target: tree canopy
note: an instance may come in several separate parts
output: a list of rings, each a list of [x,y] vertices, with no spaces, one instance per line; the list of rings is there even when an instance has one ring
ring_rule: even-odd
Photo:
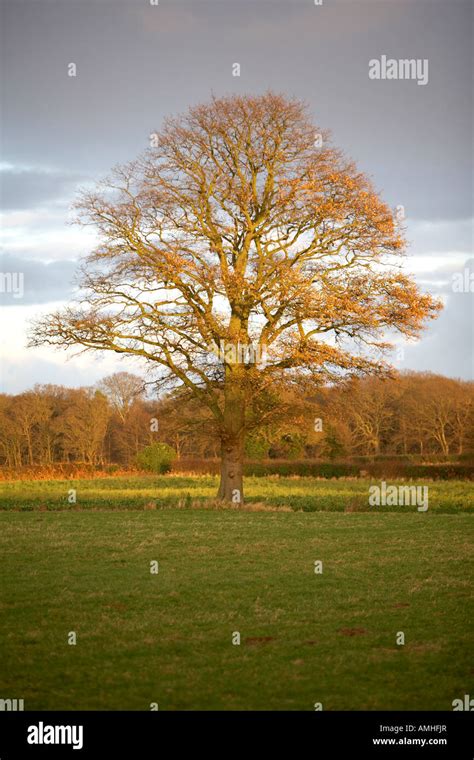
[[[434,317],[441,306],[429,295],[421,293],[412,279],[401,271],[401,256],[405,249],[404,236],[389,206],[381,200],[368,178],[331,143],[329,134],[314,126],[303,102],[270,92],[263,95],[215,98],[174,118],[168,118],[150,148],[136,160],[118,168],[94,190],[84,192],[78,204],[79,222],[99,230],[101,243],[82,263],[80,302],[37,322],[31,342],[109,351],[146,359],[159,369],[161,382],[182,385],[212,413],[222,441],[223,468],[220,497],[242,502],[242,462],[245,432],[278,407],[279,388],[306,376],[324,383],[348,374],[383,373],[388,369],[383,356],[390,346],[386,336],[393,330],[408,338],[417,337],[427,318]],[[225,348],[252,345],[253,351],[229,351]]]

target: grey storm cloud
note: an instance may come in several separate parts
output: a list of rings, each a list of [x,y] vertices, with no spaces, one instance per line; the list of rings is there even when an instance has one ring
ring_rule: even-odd
[[[79,183],[84,181],[84,177],[78,174],[63,172],[59,170],[47,169],[39,167],[24,167],[6,166],[0,172],[0,208],[4,210],[23,210],[46,205],[56,201],[63,201],[73,195]]]
[[[391,205],[403,204],[410,219],[461,219],[472,215],[471,133],[472,4],[467,0],[392,0],[329,0],[318,7],[310,0],[282,0],[242,2],[234,0],[161,0],[155,7],[145,0],[83,2],[60,0],[3,0],[4,26],[8,29],[1,52],[5,65],[3,146],[10,162],[46,163],[99,177],[117,163],[131,160],[147,146],[150,132],[158,130],[165,116],[176,113],[215,94],[254,93],[271,89],[305,99],[318,125],[333,131],[335,143],[356,161]],[[396,59],[429,59],[429,83],[422,88],[412,81],[374,81],[368,77],[368,61],[383,54]],[[70,61],[77,65],[77,76],[68,77],[67,68]],[[241,77],[232,77],[232,63],[241,63]]]
[[[460,378],[474,380],[474,357],[473,353],[474,339],[474,294],[469,292],[451,293],[448,298],[444,309],[436,321],[430,325],[420,342],[415,345],[406,345],[405,350],[405,366],[418,371],[427,371]]]
[[[463,252],[470,253],[473,248],[473,221],[471,217],[463,219],[456,220],[440,219],[433,223],[432,221],[414,220],[407,219],[407,236],[410,252],[428,256],[438,253],[446,255],[446,251]]]
[[[4,72],[2,93],[2,170],[0,178],[4,206],[5,254],[0,273],[24,273],[24,294],[22,300],[5,291],[6,280],[0,281],[0,301],[10,306],[70,299],[75,260],[96,244],[88,230],[66,227],[67,209],[79,186],[107,175],[114,165],[132,160],[149,145],[149,134],[160,129],[164,118],[220,95],[261,93],[269,89],[305,100],[316,125],[332,131],[334,143],[367,174],[390,207],[404,206],[410,255],[420,287],[444,298],[447,306],[416,344],[406,349],[405,366],[472,378],[473,336],[472,293],[452,293],[451,279],[471,254],[473,241],[472,108],[472,0],[325,0],[318,6],[311,0],[160,0],[156,6],[145,0],[2,0],[1,63]],[[415,81],[370,80],[368,61],[382,57],[429,60],[429,82],[421,88]],[[38,374],[70,380],[56,364]],[[240,63],[241,77],[231,76],[234,62]],[[68,76],[68,64],[76,63],[76,77]]]
[[[26,259],[3,253],[0,257],[0,306],[14,306],[32,304],[40,304],[68,299],[73,292],[73,281],[77,264],[72,261],[56,261],[48,263]]]

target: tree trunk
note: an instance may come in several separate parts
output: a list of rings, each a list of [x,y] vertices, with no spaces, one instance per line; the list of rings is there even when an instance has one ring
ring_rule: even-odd
[[[243,468],[245,429],[245,397],[242,384],[242,368],[235,366],[231,369],[226,367],[226,375],[224,395],[225,399],[223,421],[221,429],[221,475],[218,498],[224,501],[229,502],[236,506],[243,505]]]
[[[30,465],[34,465],[32,446],[31,433],[28,429],[26,432],[27,443],[28,453],[28,461]]]
[[[218,498],[224,501],[230,502],[236,506],[243,504],[243,437],[231,438],[222,439],[221,450],[221,465],[220,482],[218,494]]]

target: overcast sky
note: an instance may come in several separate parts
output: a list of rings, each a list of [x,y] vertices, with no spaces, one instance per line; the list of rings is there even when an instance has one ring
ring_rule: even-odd
[[[400,345],[393,362],[401,369],[428,370],[466,379],[473,378],[474,294],[469,292],[469,272],[473,272],[472,77],[472,3],[461,0],[412,0],[324,1],[320,7],[311,0],[160,0],[157,6],[148,0],[2,0],[2,145],[0,173],[3,236],[0,273],[23,273],[23,292],[1,292],[1,391],[18,392],[38,383],[91,384],[106,374],[123,369],[140,372],[140,366],[114,356],[72,356],[45,348],[26,349],[27,321],[68,301],[77,260],[94,246],[94,233],[69,225],[70,206],[78,187],[102,177],[115,164],[132,159],[148,145],[150,132],[159,130],[163,117],[209,99],[212,94],[261,93],[269,89],[306,99],[317,125],[332,130],[334,142],[356,161],[391,206],[404,206],[410,248],[405,268],[414,273],[421,287],[444,298],[445,310],[414,346]],[[423,85],[412,79],[369,79],[369,61],[385,55],[389,59],[428,59],[428,82]],[[464,292],[453,292],[454,277],[464,277]],[[14,291],[15,279],[8,286],[4,276],[0,289]],[[67,76],[70,63],[76,64],[76,77]],[[232,75],[234,62],[240,64],[240,78]]]

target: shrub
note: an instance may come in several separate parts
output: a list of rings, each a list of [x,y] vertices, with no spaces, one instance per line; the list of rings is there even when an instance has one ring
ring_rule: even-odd
[[[263,462],[247,462],[244,466],[244,474],[249,475],[258,476],[279,475],[283,477],[292,476],[330,478],[357,476],[360,469],[353,465],[342,463],[338,464],[300,460],[299,461],[277,460],[267,460]]]
[[[385,461],[374,462],[371,457],[358,457],[356,461],[326,462],[319,460],[304,459],[295,461],[271,459],[244,462],[244,475],[249,476],[257,476],[262,477],[276,475],[283,477],[293,476],[326,478],[367,477],[382,479],[395,479],[399,478],[416,479],[426,478],[436,480],[474,480],[474,463],[451,463],[442,465],[412,464],[401,458],[401,462],[392,458]],[[215,460],[181,459],[172,466],[175,472],[219,474],[219,462]]]
[[[146,471],[162,474],[169,472],[172,464],[177,455],[173,448],[167,444],[160,442],[156,442],[140,450],[136,458],[136,463],[139,468]]]
[[[305,448],[305,440],[303,436],[296,434],[289,433],[281,436],[280,439],[272,444],[269,449],[269,459],[278,460],[294,461],[302,458]]]
[[[245,454],[248,459],[260,461],[268,456],[268,452],[269,446],[267,442],[263,439],[257,436],[248,436],[245,442]]]

